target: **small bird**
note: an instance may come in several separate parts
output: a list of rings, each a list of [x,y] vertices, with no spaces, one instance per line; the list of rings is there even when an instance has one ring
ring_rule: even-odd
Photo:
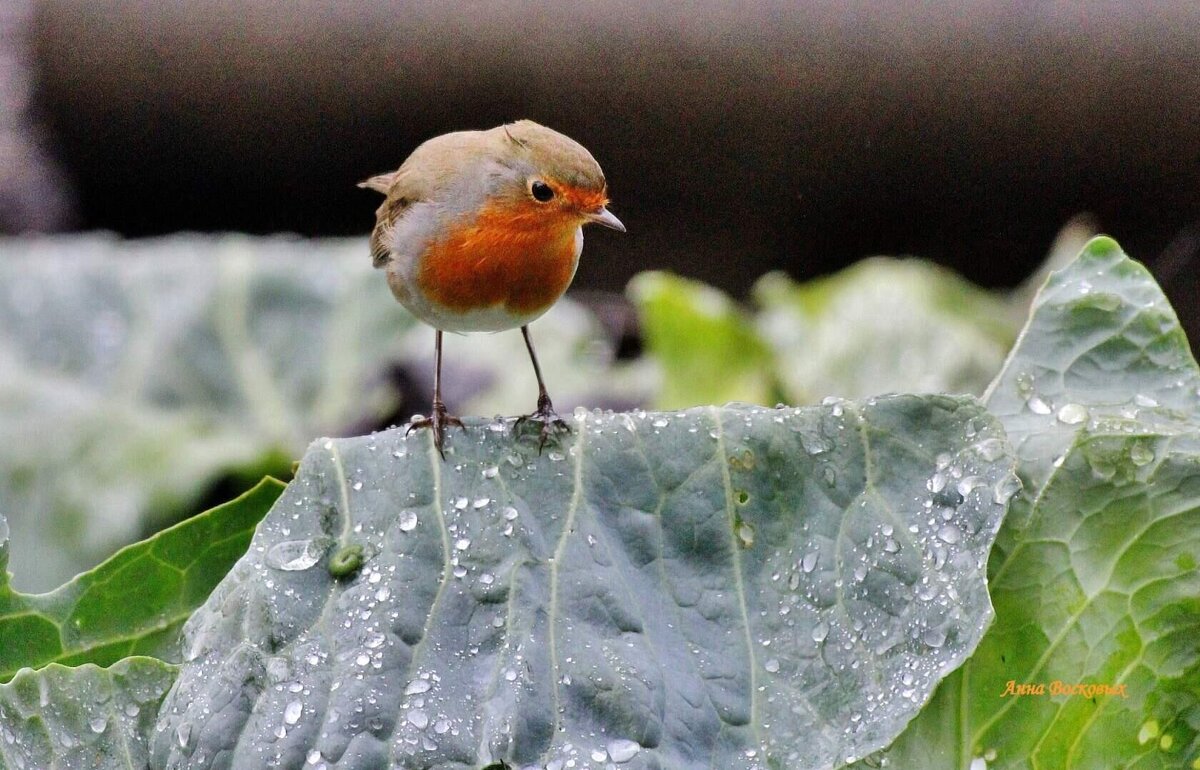
[[[435,137],[419,145],[395,172],[375,176],[358,185],[385,194],[369,241],[375,268],[385,269],[391,293],[409,312],[435,329],[434,393],[430,417],[413,421],[408,429],[432,428],[436,447],[443,456],[445,426],[463,426],[461,421],[448,413],[441,396],[442,332],[492,332],[521,328],[539,386],[536,412],[519,419],[540,422],[540,448],[552,431],[568,428],[554,411],[530,337],[528,324],[542,315],[563,295],[574,277],[583,245],[582,225],[594,223],[624,232],[624,224],[608,210],[607,185],[600,166],[583,146],[562,134],[528,119],[481,131],[459,131]]]

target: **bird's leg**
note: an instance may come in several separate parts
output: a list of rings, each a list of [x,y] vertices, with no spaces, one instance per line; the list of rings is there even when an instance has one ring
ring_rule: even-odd
[[[443,448],[445,426],[450,425],[465,429],[461,419],[448,414],[445,405],[442,400],[440,385],[441,377],[442,343],[443,332],[435,329],[435,371],[433,400],[431,410],[431,415],[427,418],[412,421],[408,428],[406,435],[414,430],[424,428],[431,428],[434,433],[434,444],[444,461],[445,457]]]
[[[526,421],[534,421],[540,423],[539,453],[554,432],[569,432],[570,428],[565,421],[560,418],[554,410],[544,382],[538,361],[534,351],[527,324],[520,328],[528,350],[538,383],[539,392],[536,411],[532,414],[520,417],[514,426],[514,430],[518,428]]]

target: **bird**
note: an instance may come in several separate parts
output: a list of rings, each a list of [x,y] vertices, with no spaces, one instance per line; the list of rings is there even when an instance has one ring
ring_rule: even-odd
[[[407,431],[431,428],[436,449],[443,458],[446,427],[463,427],[462,421],[448,412],[441,395],[442,333],[464,333],[520,329],[539,385],[536,411],[517,420],[515,428],[530,420],[540,424],[539,452],[554,432],[570,430],[554,411],[529,332],[529,324],[555,304],[572,282],[583,250],[582,226],[593,223],[625,233],[624,223],[608,210],[608,188],[602,169],[588,150],[571,138],[531,120],[520,120],[485,130],[456,131],[431,138],[418,146],[396,171],[373,176],[358,185],[384,194],[369,241],[374,267],[385,271],[389,287],[396,300],[416,317],[434,329],[434,393],[429,417],[414,416]]]

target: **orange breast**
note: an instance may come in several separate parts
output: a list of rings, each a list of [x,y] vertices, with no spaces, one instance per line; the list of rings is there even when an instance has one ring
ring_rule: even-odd
[[[417,274],[417,284],[427,299],[451,310],[468,311],[501,305],[516,314],[530,314],[545,309],[560,297],[571,281],[575,266],[575,233],[579,223],[573,218],[540,208],[495,204],[483,209],[476,218],[450,230],[446,236],[431,244],[421,258]]]

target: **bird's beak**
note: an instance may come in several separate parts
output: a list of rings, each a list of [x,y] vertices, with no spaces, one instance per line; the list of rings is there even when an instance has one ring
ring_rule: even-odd
[[[585,215],[588,221],[625,233],[627,229],[619,219],[603,206],[596,211]]]

